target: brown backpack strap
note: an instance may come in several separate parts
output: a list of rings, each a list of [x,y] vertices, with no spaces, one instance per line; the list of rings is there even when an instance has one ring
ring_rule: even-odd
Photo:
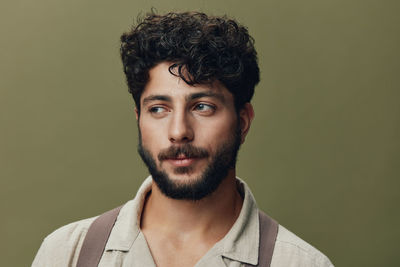
[[[112,229],[114,225],[120,210],[122,206],[106,212],[100,215],[90,226],[86,235],[78,258],[77,267],[97,267],[100,261],[101,257],[103,253],[108,239]]]
[[[258,267],[269,267],[271,263],[275,244],[278,231],[278,223],[263,212],[259,211],[260,238],[259,247],[259,254]],[[247,265],[250,266],[252,265]]]

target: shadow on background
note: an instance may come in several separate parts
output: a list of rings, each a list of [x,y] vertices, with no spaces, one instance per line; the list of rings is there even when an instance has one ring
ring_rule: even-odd
[[[4,1],[0,10],[1,49],[0,54],[0,161],[1,249],[3,266],[29,266],[43,238],[53,230],[69,222],[96,215],[132,198],[147,173],[136,152],[137,133],[132,101],[125,84],[119,57],[119,36],[129,28],[137,14],[146,12],[155,7],[161,12],[172,10],[202,10],[216,15],[227,14],[247,25],[256,42],[262,75],[254,100],[256,118],[239,158],[238,173],[251,187],[258,201],[258,205],[282,224],[324,252],[338,266],[394,266],[399,262],[398,245],[400,218],[398,211],[400,162],[399,30],[398,1],[311,1],[224,1],[150,1],[34,1]]]

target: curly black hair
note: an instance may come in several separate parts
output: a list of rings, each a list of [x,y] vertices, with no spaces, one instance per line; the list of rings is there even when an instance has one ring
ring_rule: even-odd
[[[254,46],[254,40],[249,34],[247,29],[232,19],[225,17],[212,17],[200,12],[168,13],[164,15],[158,15],[153,12],[148,14],[142,19],[132,29],[121,36],[121,45],[120,52],[129,90],[133,97],[139,112],[140,110],[140,97],[149,78],[149,70],[161,62],[173,62],[169,69],[170,73],[179,77],[190,85],[211,83],[218,80],[233,94],[235,101],[235,107],[237,111],[241,109],[245,103],[250,101],[254,93],[254,88],[259,81],[259,69],[257,61],[257,56]]]

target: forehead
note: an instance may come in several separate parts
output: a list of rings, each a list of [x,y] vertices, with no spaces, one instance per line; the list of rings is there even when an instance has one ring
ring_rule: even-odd
[[[210,84],[203,84],[189,85],[179,77],[175,76],[169,72],[169,66],[172,64],[168,62],[164,62],[159,64],[152,68],[149,72],[149,80],[146,85],[142,94],[140,102],[143,104],[143,99],[149,96],[156,95],[166,95],[173,99],[174,98],[184,98],[188,99],[188,96],[195,94],[204,93],[205,96],[215,97],[218,98],[223,99],[229,102],[233,101],[233,96],[227,89],[223,84],[217,81]]]

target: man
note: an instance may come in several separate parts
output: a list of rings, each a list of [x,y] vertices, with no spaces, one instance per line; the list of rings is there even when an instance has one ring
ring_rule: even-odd
[[[121,37],[121,55],[129,89],[135,101],[139,135],[138,150],[151,175],[144,181],[135,198],[122,207],[105,245],[100,252],[99,266],[278,266],[333,266],[326,256],[266,216],[258,210],[251,192],[245,183],[235,176],[235,166],[237,153],[249,130],[254,114],[251,102],[255,86],[259,81],[259,71],[254,43],[246,29],[233,20],[223,17],[208,17],[204,13],[170,13],[162,16],[150,14],[132,30]],[[64,226],[45,238],[32,266],[76,266],[88,230],[95,217]]]

